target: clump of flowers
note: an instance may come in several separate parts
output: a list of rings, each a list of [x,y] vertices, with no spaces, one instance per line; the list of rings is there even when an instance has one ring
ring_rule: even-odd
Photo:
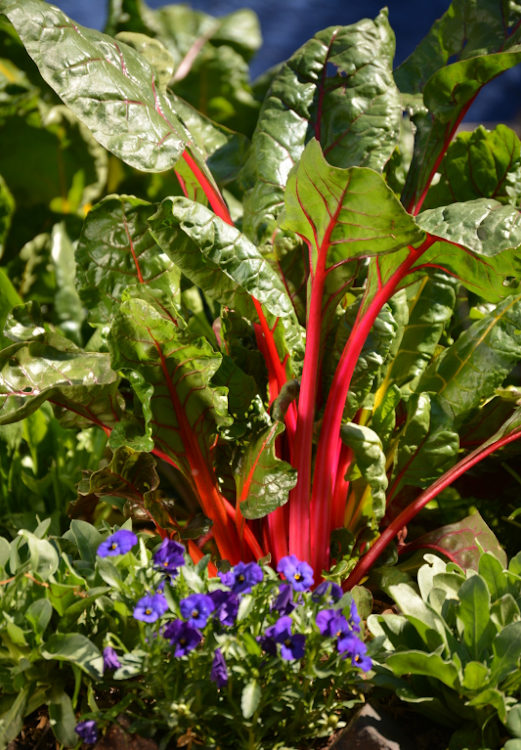
[[[241,562],[211,578],[208,569],[209,556],[194,564],[180,543],[166,538],[153,549],[150,537],[139,540],[134,533],[120,529],[103,541],[98,550],[99,558],[111,557],[121,579],[109,594],[117,613],[126,612],[126,643],[107,631],[103,656],[105,679],[135,681],[132,690],[153,697],[149,734],[153,735],[161,725],[173,738],[184,738],[188,733],[207,747],[227,750],[238,745],[259,750],[278,747],[293,748],[293,743],[305,737],[328,735],[332,726],[341,727],[347,710],[357,702],[365,685],[363,677],[373,666],[363,638],[363,627],[354,598],[335,583],[325,581],[315,588],[314,572],[310,566],[291,554],[281,559],[276,569],[254,562]]]

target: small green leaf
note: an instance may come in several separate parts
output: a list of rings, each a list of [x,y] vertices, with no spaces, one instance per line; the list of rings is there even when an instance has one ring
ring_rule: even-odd
[[[371,489],[372,499],[372,512],[377,520],[381,519],[385,513],[386,502],[386,491],[388,484],[385,467],[385,456],[379,436],[371,429],[352,422],[342,426],[340,434],[342,442],[353,450],[355,459],[362,476]]]
[[[241,708],[244,719],[250,719],[254,714],[260,702],[262,692],[259,683],[253,679],[244,687],[241,698]]]
[[[57,634],[51,636],[46,642],[42,652],[43,658],[49,660],[67,661],[77,665],[91,677],[94,679],[101,679],[103,675],[103,656],[97,647],[85,636],[78,633]]]
[[[507,714],[506,722],[506,726],[509,731],[513,736],[517,738],[521,738],[521,704],[518,703],[511,708],[510,709]]]
[[[464,667],[463,686],[467,689],[474,692],[481,689],[488,681],[490,677],[490,671],[484,663],[476,661],[470,661]]]
[[[0,748],[6,748],[8,744],[18,736],[23,727],[26,708],[30,697],[34,689],[34,683],[30,683],[25,685],[15,697],[10,707],[0,718]]]
[[[508,582],[507,577],[503,571],[503,566],[499,560],[490,553],[485,553],[480,557],[479,566],[479,573],[484,579],[489,589],[491,597],[492,604],[506,593],[508,588]]]
[[[52,699],[49,703],[49,717],[51,726],[58,743],[68,748],[72,748],[76,747],[78,740],[78,734],[75,732],[76,722],[75,714],[73,710],[71,699],[67,693],[61,692],[58,697],[53,695]]]
[[[510,673],[519,668],[519,660],[521,653],[521,622],[515,622],[506,626],[495,638],[492,644],[492,648],[494,656],[490,664],[490,668],[492,673],[492,678],[499,684]]]
[[[455,664],[451,661],[444,661],[439,654],[433,653],[426,653],[422,651],[406,651],[399,653],[394,653],[389,656],[386,661],[386,665],[390,667],[395,675],[399,677],[405,674],[413,674],[424,675],[439,680],[449,687],[454,688],[458,679],[458,670]]]
[[[98,546],[102,543],[103,538],[98,530],[91,524],[81,520],[72,520],[70,528],[76,542],[81,559],[94,564],[96,563]]]
[[[490,616],[490,593],[484,579],[478,575],[473,575],[463,583],[459,590],[458,594],[460,601],[457,611],[457,616],[463,627],[463,640],[475,660],[479,660],[484,649],[489,647],[496,629],[491,627]]]
[[[25,613],[25,617],[31,624],[37,636],[41,637],[45,631],[51,619],[52,613],[52,606],[50,600],[41,598],[35,601],[28,607]]]
[[[50,576],[54,574],[58,568],[59,562],[59,558],[57,550],[51,543],[44,539],[40,539],[30,532],[26,530],[22,530],[20,534],[27,539],[30,555],[30,565],[31,571],[41,577],[44,581],[48,580]]]

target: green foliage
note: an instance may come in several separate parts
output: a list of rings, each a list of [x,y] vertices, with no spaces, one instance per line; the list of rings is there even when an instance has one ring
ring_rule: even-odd
[[[164,627],[183,620],[179,603],[189,595],[230,589],[208,570],[208,556],[195,565],[188,558],[168,576],[152,560],[159,546],[156,538],[144,533],[130,552],[114,557],[99,557],[96,550],[111,531],[106,525],[100,532],[88,523],[74,520],[66,535],[49,535],[49,522],[41,524],[33,534],[24,530],[12,543],[0,537],[0,568],[4,589],[0,604],[0,632],[4,649],[1,672],[0,747],[18,735],[25,716],[47,704],[55,737],[64,747],[77,747],[76,714],[95,719],[101,734],[122,712],[134,717],[136,730],[163,743],[174,743],[190,732],[208,748],[235,748],[238,740],[255,748],[282,747],[295,749],[308,738],[327,737],[332,726],[343,727],[351,709],[361,700],[360,670],[336,648],[335,639],[322,636],[314,621],[318,612],[331,607],[351,618],[353,597],[348,594],[334,604],[327,595],[291,594],[296,604],[290,619],[293,631],[305,637],[306,658],[286,659],[262,649],[258,639],[280,614],[271,607],[283,584],[268,565],[258,571],[265,580],[234,599],[238,609],[224,625],[213,615],[201,627],[205,640],[194,649],[175,657]],[[136,606],[141,598],[160,588],[166,609],[156,622],[149,623],[136,619]],[[209,679],[216,647],[226,659],[228,686],[220,689]],[[102,651],[109,646],[116,651],[119,667],[112,669],[104,662]],[[108,704],[98,698],[110,691],[116,699]],[[99,488],[102,477],[90,480]]]
[[[505,569],[506,560],[500,560],[489,551],[478,555],[478,569],[465,571],[454,562],[446,564],[433,554],[425,555],[426,563],[418,570],[418,588],[411,582],[390,582],[385,588],[399,609],[398,615],[371,615],[368,620],[368,627],[380,644],[376,681],[380,685],[389,687],[418,710],[455,729],[449,748],[466,747],[472,750],[497,746],[506,729],[514,737],[518,737],[517,720],[519,709],[521,640],[519,563],[516,556]]]

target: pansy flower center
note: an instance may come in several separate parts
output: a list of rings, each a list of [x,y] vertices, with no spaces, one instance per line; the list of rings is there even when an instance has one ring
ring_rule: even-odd
[[[240,574],[238,577],[238,581],[241,583],[245,581],[245,579],[244,575]]]
[[[199,616],[199,610],[198,610],[194,608],[192,611],[192,617],[194,617],[194,618]]]
[[[302,575],[298,572],[294,574],[294,578],[296,581],[300,581],[302,579]]]
[[[185,644],[186,646],[186,638],[181,638],[179,641],[180,645],[184,646]]]
[[[145,614],[148,615],[152,614],[152,609],[148,608],[145,610]]]
[[[117,542],[113,542],[110,547],[111,550],[116,550],[118,546]]]
[[[168,561],[165,561],[163,564],[165,568],[168,567],[168,563],[169,565]]]
[[[287,638],[284,642],[284,643],[286,647],[290,647],[292,644],[291,638]]]

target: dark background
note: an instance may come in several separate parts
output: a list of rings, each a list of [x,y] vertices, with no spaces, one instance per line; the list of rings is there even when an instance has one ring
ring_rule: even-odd
[[[251,65],[252,79],[273,65],[286,59],[318,30],[337,23],[347,25],[366,17],[375,18],[386,0],[364,0],[358,3],[351,0],[275,0],[192,0],[190,6],[217,16],[245,7],[253,9],[259,15],[264,41],[263,46]],[[434,21],[442,15],[449,5],[449,0],[388,0],[390,22],[395,32],[397,43],[395,66],[407,57],[426,34]],[[466,122],[498,122],[513,123],[521,114],[521,65],[508,71],[485,87],[467,114]],[[54,0],[56,4],[78,23],[102,30],[106,17],[106,0]],[[149,0],[150,7],[155,8],[167,4],[161,0]]]

